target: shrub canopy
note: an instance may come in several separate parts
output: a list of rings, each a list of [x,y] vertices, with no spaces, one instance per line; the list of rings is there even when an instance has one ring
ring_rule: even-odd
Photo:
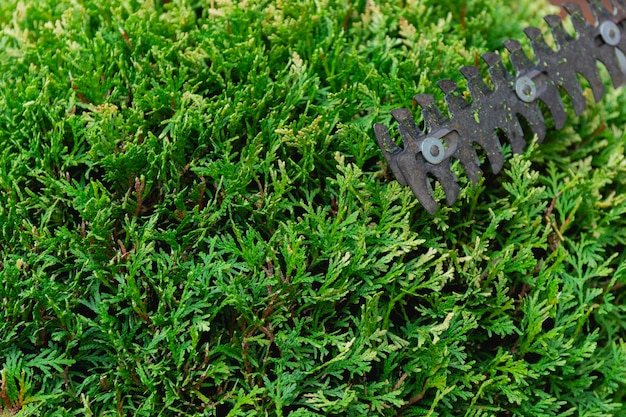
[[[399,106],[418,111],[410,98],[417,93],[438,93],[434,82],[445,77],[461,81],[457,67],[479,62],[480,53],[498,49],[506,37],[521,39],[524,25],[539,25],[549,11],[543,2],[491,0],[292,1],[166,0],[5,0],[0,3],[0,377],[0,408],[5,415],[51,415],[408,416],[622,416],[626,379],[625,311],[626,163],[624,159],[626,102],[622,91],[609,88],[603,100],[569,123],[523,155],[510,156],[503,174],[488,174],[473,188],[461,174],[461,200],[431,216],[418,205],[410,190],[393,181],[373,138],[372,123],[390,123],[389,110]]]

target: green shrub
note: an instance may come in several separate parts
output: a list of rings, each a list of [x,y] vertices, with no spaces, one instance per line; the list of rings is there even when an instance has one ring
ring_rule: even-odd
[[[6,0],[0,3],[0,301],[0,408],[4,415],[153,415],[306,416],[312,415],[495,416],[625,416],[626,360],[625,330],[626,224],[625,97],[610,87],[607,97],[521,156],[511,156],[500,176],[487,175],[475,189],[462,178],[461,201],[430,216],[417,203],[410,190],[393,181],[374,140],[371,124],[388,121],[391,108],[405,106],[418,113],[410,98],[417,93],[437,91],[434,83],[441,78],[461,79],[457,70],[509,37],[521,39],[523,26],[540,23],[549,10],[544,2],[490,0],[322,1],[137,0]]]

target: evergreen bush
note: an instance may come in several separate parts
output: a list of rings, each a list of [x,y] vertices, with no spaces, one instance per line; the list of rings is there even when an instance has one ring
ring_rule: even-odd
[[[571,111],[566,130],[550,132],[545,142],[507,160],[505,170],[497,176],[487,173],[476,188],[462,178],[461,200],[430,217],[408,190],[394,181],[373,138],[373,122],[390,123],[389,111],[397,106],[419,111],[410,99],[415,93],[436,92],[437,79],[461,79],[458,67],[479,62],[480,53],[502,49],[499,42],[509,37],[523,39],[522,27],[538,24],[550,10],[544,1],[462,0],[110,0],[2,0],[0,4],[0,407],[3,415],[72,416],[366,416],[623,416],[626,384],[626,251],[626,163],[624,156],[626,115],[624,91],[608,87],[606,97],[577,118]]]

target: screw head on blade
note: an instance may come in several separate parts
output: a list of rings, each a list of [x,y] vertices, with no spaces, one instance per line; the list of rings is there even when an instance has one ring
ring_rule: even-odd
[[[434,137],[426,137],[421,144],[420,149],[423,155],[427,162],[436,165],[442,162],[445,156],[445,149],[443,143],[438,139]]]
[[[520,76],[516,81],[515,86],[515,90],[518,97],[523,101],[528,103],[534,101],[537,96],[537,87],[534,81],[530,77],[526,76]]]
[[[620,43],[621,33],[619,28],[614,22],[610,21],[605,21],[600,26],[599,28],[603,41],[612,46],[616,46]]]

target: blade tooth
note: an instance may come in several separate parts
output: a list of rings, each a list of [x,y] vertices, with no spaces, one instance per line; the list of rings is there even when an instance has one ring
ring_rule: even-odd
[[[594,19],[596,27],[599,22],[605,20],[610,19],[611,15],[607,9],[604,6],[600,0],[587,0],[591,12]]]
[[[561,17],[557,15],[552,14],[544,17],[544,19],[551,29],[551,32],[557,45],[561,48],[569,42],[571,42],[574,38],[568,34],[563,25]]]
[[[572,3],[568,2],[563,5],[563,7],[570,16],[571,21],[575,30],[579,36],[586,32],[590,26],[589,22],[585,18],[582,11],[580,5],[576,3]]]
[[[539,28],[532,26],[531,26],[524,28],[524,32],[529,39],[534,42],[535,41],[542,36],[541,30]]]
[[[393,155],[398,153],[403,150],[392,140],[388,128],[384,125],[379,123],[375,123],[373,127],[376,138],[379,145],[385,156],[389,155]]]
[[[552,75],[555,85],[562,88],[567,94],[577,116],[586,110],[586,99],[585,99],[581,83],[577,77],[577,72],[571,64],[565,63],[560,70],[554,72]],[[590,83],[593,91],[595,87]],[[595,66],[595,61],[590,64]],[[557,89],[557,94],[561,94]],[[582,71],[578,71],[578,73],[582,73]]]
[[[526,72],[535,66],[523,50],[521,44],[516,40],[512,39],[508,39],[503,42],[505,47],[510,53],[510,59],[512,64],[518,75]]]
[[[426,210],[429,214],[433,215],[436,213],[438,205],[434,198],[434,193],[431,186],[430,181],[427,175],[422,178],[417,178],[411,177],[411,180],[408,185],[409,185],[413,193],[416,197],[420,203]]]
[[[539,144],[545,139],[547,132],[546,123],[543,115],[541,111],[538,106],[532,104],[527,106],[528,110],[520,113],[526,120],[531,130],[537,136]],[[516,153],[523,153],[523,147],[521,151]]]
[[[613,10],[617,16],[618,15],[626,14],[626,1],[622,0],[611,0],[611,3],[613,7]]]
[[[509,81],[513,79],[513,76],[508,71],[503,64],[500,56],[496,53],[492,52],[488,52],[481,55],[482,59],[489,65],[488,71],[491,79],[494,85],[496,90],[501,87],[506,87]]]
[[[457,85],[454,81],[448,80],[442,80],[437,83],[440,89],[445,93],[445,97],[446,103],[450,112],[453,116],[461,112],[464,108],[468,108],[469,104],[466,100],[462,98],[462,94]]]
[[[409,185],[398,165],[398,155],[404,150],[397,146],[391,138],[389,131],[386,126],[376,123],[373,127],[376,139],[385,159],[390,167],[394,176],[399,183],[404,186]]]
[[[449,94],[453,92],[458,90],[457,84],[453,81],[448,79],[444,79],[437,82],[437,84],[442,91],[447,94]]]
[[[626,0],[611,0],[611,2],[613,6],[613,12],[615,16],[615,18],[614,16],[616,22],[623,22],[626,18]]]
[[[564,3],[562,7],[566,10],[569,15],[572,16],[576,14],[584,18],[583,13],[581,6],[577,3],[575,2],[569,1]]]
[[[567,116],[562,99],[556,87],[552,86],[547,89],[541,97],[541,101],[545,103],[549,110],[557,130],[560,130],[565,124]]]
[[[618,2],[617,3],[613,0],[614,14],[614,18],[615,22],[616,22],[623,27],[624,23],[626,19],[626,0],[617,0]]]
[[[497,146],[493,146],[498,150],[492,152],[492,149],[486,149],[487,153],[493,173],[496,174],[501,170],[504,165],[505,160],[503,155],[501,146],[499,142],[497,142]]]
[[[518,118],[512,113],[507,119],[503,121],[499,127],[504,133],[508,142],[511,144],[512,150],[515,153],[523,153],[526,146],[526,143],[522,126]],[[497,173],[494,168],[493,172]]]
[[[446,201],[449,206],[455,203],[460,193],[460,187],[458,184],[458,180],[455,174],[451,171],[449,163],[444,165],[438,165],[434,171],[440,171],[438,172],[433,172],[437,177],[444,190],[446,197]]]
[[[460,67],[460,71],[466,79],[470,80],[480,76],[480,72],[478,68],[474,66],[470,65],[466,66]]]
[[[392,117],[399,123],[400,127],[408,127],[410,131],[411,136],[409,139],[417,140],[418,137],[424,133],[416,126],[412,113],[408,109],[404,108],[396,108],[391,111]],[[404,135],[403,138],[404,141]]]
[[[454,204],[458,198],[460,191],[457,177],[450,169],[449,164],[440,164],[440,165],[428,167],[418,175],[412,176],[409,185],[414,194],[422,205],[430,214],[434,214],[437,209],[437,203],[434,198],[434,193],[430,182],[429,173],[441,184],[446,197],[446,201],[448,205]]]
[[[456,152],[456,156],[460,161],[468,178],[469,178],[473,185],[476,185],[482,173],[480,166],[480,161],[477,153],[473,146],[472,142],[463,138],[458,140],[463,141]]]
[[[469,127],[463,132],[469,136],[463,137],[459,136],[457,140],[458,146],[454,155],[462,164],[466,174],[473,184],[476,185],[482,173],[478,151],[475,146],[475,144],[479,146],[481,151],[486,157],[495,173],[503,166],[504,158],[500,142],[495,136],[495,129],[502,123],[497,120],[484,120],[484,124],[481,121],[476,121],[472,127]],[[489,119],[493,110],[481,111],[480,104],[472,110],[482,115],[485,119]],[[498,119],[498,114],[492,116]],[[475,121],[473,119],[469,119],[470,123]]]
[[[555,52],[547,43],[540,29],[536,27],[528,27],[524,29],[524,32],[531,41],[531,45],[535,54],[539,58],[543,58]]]
[[[415,123],[412,113],[408,109],[402,108],[398,108],[391,111],[392,115],[399,125],[399,130],[403,140],[404,148],[407,152],[413,153],[417,153],[417,141],[424,136],[424,132],[419,129]]]
[[[576,114],[579,115],[585,111],[587,103],[583,90],[581,82],[578,77],[579,74],[583,76],[587,79],[595,98],[599,92],[597,84],[603,85],[599,75],[595,80],[592,73],[597,72],[596,61],[592,55],[583,53],[568,47],[568,49],[556,57],[558,61],[549,76],[553,79],[553,83],[563,89],[567,94]]]
[[[467,81],[467,86],[474,101],[483,97],[492,92],[492,91],[483,79],[478,68],[474,66],[465,66],[461,68],[460,67],[460,71]]]
[[[481,58],[490,66],[495,66],[502,62],[501,61],[500,55],[494,52],[486,52],[481,55]]]
[[[434,199],[434,195],[428,175],[431,170],[428,163],[423,158],[418,156],[416,152],[410,152],[405,149],[405,152],[399,153],[396,159],[396,165],[406,183],[402,185],[408,185],[418,200],[422,205],[430,214],[434,214],[437,208],[437,204]]]
[[[620,65],[620,61],[617,52],[622,53],[621,49],[613,49],[611,55],[602,57],[597,57],[599,61],[603,63],[608,70],[612,83],[615,88],[618,88],[626,84],[626,73],[622,69],[623,66]]]
[[[413,190],[418,199],[427,210],[433,215],[436,210],[437,206],[434,200],[434,195],[428,174],[431,174],[439,183],[442,187],[445,195],[447,204],[451,205],[455,203],[460,193],[460,188],[457,177],[450,168],[450,162],[448,160],[438,165],[432,165],[425,162],[425,168],[424,175],[420,175],[422,184],[418,184],[422,187],[421,196]],[[428,192],[428,196],[431,201],[428,201],[429,207],[424,204],[427,199],[422,190],[424,189],[424,181]]]
[[[430,133],[438,129],[438,128],[449,120],[441,111],[436,104],[433,96],[429,94],[418,94],[413,98],[418,105],[422,108],[422,112],[427,130]]]
[[[596,66],[584,68],[580,73],[583,77],[588,81],[594,97],[595,102],[598,104],[604,95],[605,91],[605,87]]]
[[[421,157],[416,157],[416,153],[407,152],[398,155],[398,163],[399,169],[403,172],[409,186],[416,197],[422,205],[430,214],[434,214],[437,209],[437,203],[434,198],[434,193],[430,181],[429,174],[437,180],[441,185],[444,191],[448,204],[451,205],[457,200],[460,190],[457,178],[450,168],[450,159],[444,160],[441,164],[435,165],[429,164]]]

